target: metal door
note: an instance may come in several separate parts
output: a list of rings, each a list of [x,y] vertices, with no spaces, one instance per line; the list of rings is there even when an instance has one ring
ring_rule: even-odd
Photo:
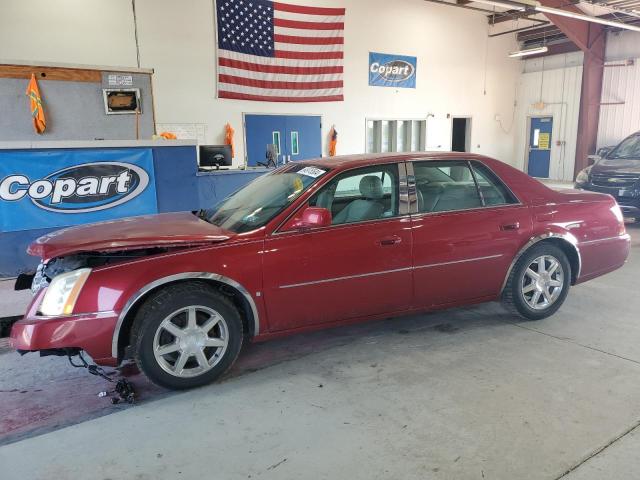
[[[278,156],[277,161],[278,165],[291,161],[321,157],[321,117],[312,115],[273,115],[245,114],[245,130],[247,166],[257,166],[259,162],[265,162],[267,145],[272,143],[276,145]]]
[[[527,173],[531,176],[541,178],[549,178],[553,117],[532,117],[530,120],[529,145],[528,152],[528,166]]]

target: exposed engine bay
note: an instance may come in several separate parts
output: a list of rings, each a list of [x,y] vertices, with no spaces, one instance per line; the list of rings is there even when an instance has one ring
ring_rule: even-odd
[[[141,258],[160,254],[179,249],[175,248],[150,248],[109,252],[84,252],[62,257],[52,259],[45,263],[40,263],[35,273],[18,275],[15,285],[15,290],[23,290],[30,289],[34,295],[39,291],[49,285],[52,279],[58,275],[81,268],[94,268],[106,265],[129,261]]]

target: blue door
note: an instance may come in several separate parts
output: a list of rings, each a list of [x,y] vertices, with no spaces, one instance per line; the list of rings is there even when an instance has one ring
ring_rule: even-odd
[[[278,155],[277,161],[278,165],[291,161],[321,157],[321,116],[267,115],[246,114],[245,119],[245,130],[247,166],[257,166],[259,162],[266,162],[267,144],[275,144]]]
[[[527,173],[531,176],[541,178],[549,178],[552,133],[553,117],[540,117],[536,118],[531,118],[530,123],[528,167]]]

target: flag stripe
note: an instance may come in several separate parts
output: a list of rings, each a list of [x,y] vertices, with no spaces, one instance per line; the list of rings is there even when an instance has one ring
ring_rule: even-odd
[[[275,42],[296,44],[317,45],[325,45],[344,44],[343,37],[330,37],[308,36],[294,36],[278,34],[274,34],[274,38]]]
[[[332,15],[345,15],[345,8],[337,8],[315,7],[288,4],[277,2],[273,2],[273,6],[274,10],[279,11],[284,11],[294,13],[329,16]]]
[[[325,96],[342,95],[342,88],[313,89],[309,90],[270,89],[219,82],[219,90],[229,92],[268,96],[289,96],[293,98],[297,98],[307,96]]]
[[[339,59],[299,59],[279,58],[259,56],[219,49],[218,54],[219,59],[228,59],[257,64],[259,65],[276,66],[301,67],[320,67],[343,66],[343,60]]]
[[[309,15],[294,13],[279,11],[274,11],[274,18],[277,19],[293,20],[298,21],[312,22],[333,23],[339,23],[344,22],[345,19],[344,16],[327,16]]]
[[[292,100],[290,96],[271,96],[247,94],[231,92],[219,91],[219,97],[221,98],[242,100],[257,101],[282,102],[291,102]],[[328,102],[343,101],[344,99],[343,95],[331,95],[327,96],[299,97],[294,100],[297,102]]]
[[[310,30],[344,30],[344,22],[314,22],[284,19],[280,18],[274,18],[274,26],[288,28]]]
[[[315,74],[311,75],[305,74],[266,73],[262,71],[251,71],[244,69],[239,69],[221,66],[219,68],[219,73],[221,74],[260,80],[298,82],[312,82],[316,81],[320,82],[333,81],[343,81],[343,76],[341,73],[335,74]]]
[[[246,62],[225,58],[219,58],[219,64],[221,68],[225,67],[244,70],[250,72],[255,72],[268,74],[273,73],[292,75],[310,75],[339,74],[343,73],[343,66],[312,67],[283,66],[277,65],[268,65]]]
[[[317,30],[295,29],[297,28],[280,27],[278,26],[274,28],[274,33],[284,35],[306,37],[313,37],[318,35]],[[321,32],[323,36],[328,37],[344,37],[344,30],[323,30]]]
[[[322,81],[297,82],[285,81],[277,81],[261,80],[224,74],[219,74],[219,82],[245,86],[269,89],[313,90],[335,88],[341,88],[343,84],[342,80]]]
[[[326,45],[322,44],[318,45],[310,45],[294,44],[275,42],[275,49],[276,53],[280,50],[284,51],[307,52],[339,52],[343,51],[343,46],[334,44],[332,45]]]
[[[275,51],[275,58],[304,59],[314,60],[321,59],[343,59],[344,55],[342,51],[332,52],[309,52],[287,51]]]

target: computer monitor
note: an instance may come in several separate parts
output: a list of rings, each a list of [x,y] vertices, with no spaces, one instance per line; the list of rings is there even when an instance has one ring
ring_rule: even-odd
[[[228,167],[232,165],[231,149],[230,145],[203,145],[199,147],[199,163],[200,167],[216,167],[217,170],[222,166]]]

